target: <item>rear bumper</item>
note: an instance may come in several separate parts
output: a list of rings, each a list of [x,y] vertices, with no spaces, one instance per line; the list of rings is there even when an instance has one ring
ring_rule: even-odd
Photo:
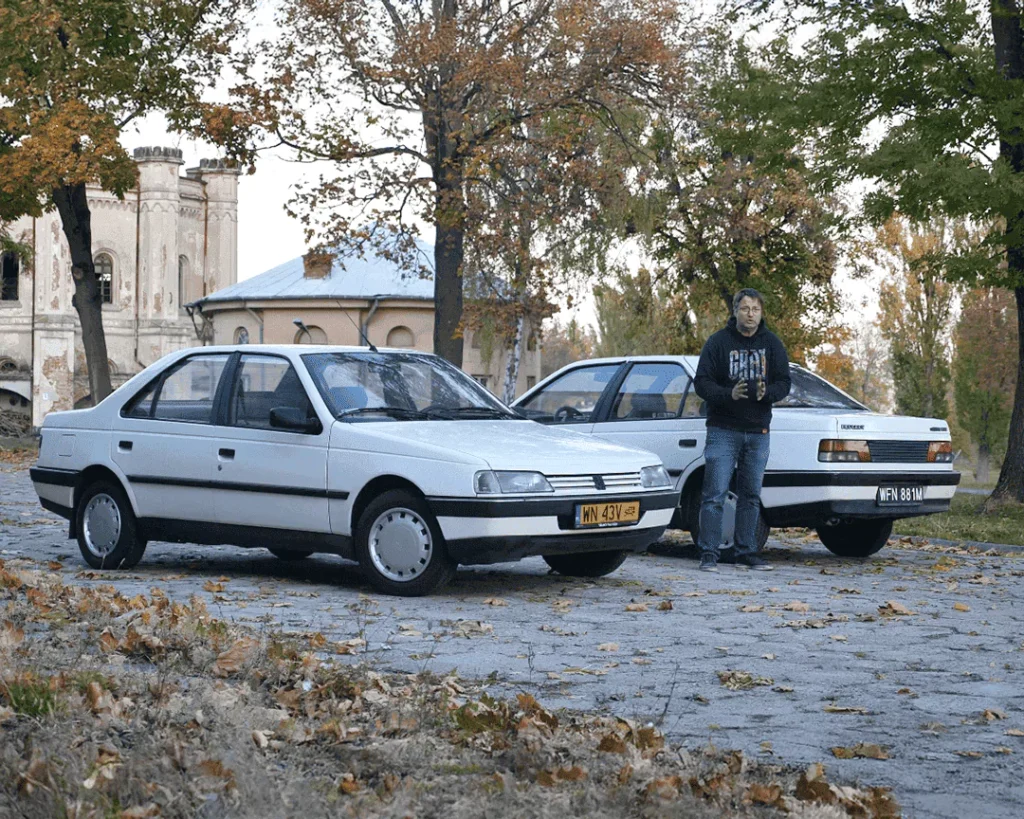
[[[79,470],[71,470],[37,467],[31,467],[30,476],[42,507],[71,521],[74,514],[74,496],[81,474]]]
[[[441,528],[450,556],[461,564],[478,564],[513,561],[529,556],[549,554],[566,554],[608,550],[642,551],[661,536],[668,525],[678,502],[678,493],[673,489],[656,492],[645,492],[629,495],[586,496],[565,498],[479,499],[432,498],[428,500]],[[578,504],[615,502],[638,499],[640,506],[640,520],[631,526],[575,529],[576,508]]]
[[[960,481],[960,473],[951,471],[935,472],[784,472],[766,473],[762,495],[763,510],[767,521],[772,527],[795,526],[814,527],[832,518],[841,520],[896,519],[920,516],[948,511],[951,500]],[[920,486],[924,488],[924,502],[913,504],[880,506],[876,502],[878,486],[895,484]]]

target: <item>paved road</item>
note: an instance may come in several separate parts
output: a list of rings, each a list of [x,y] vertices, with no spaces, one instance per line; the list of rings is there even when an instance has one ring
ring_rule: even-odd
[[[1020,814],[1024,749],[1024,554],[978,554],[945,547],[890,547],[867,563],[834,559],[814,538],[787,531],[769,541],[769,555],[779,568],[769,575],[726,566],[718,576],[699,573],[687,538],[673,534],[605,580],[576,581],[549,574],[540,559],[460,571],[452,586],[431,598],[408,600],[372,595],[353,565],[327,555],[288,565],[259,550],[152,544],[136,571],[98,574],[87,572],[76,545],[64,538],[65,526],[38,507],[26,470],[0,466],[0,559],[62,562],[69,582],[112,582],[128,595],[159,586],[176,599],[199,593],[217,616],[293,632],[321,632],[333,642],[363,636],[367,641],[365,658],[385,669],[449,671],[479,679],[493,674],[495,695],[531,689],[549,706],[602,710],[659,723],[671,739],[691,747],[713,744],[793,764],[825,761],[830,777],[893,787],[909,817],[1006,817]],[[888,759],[835,759],[830,748],[876,743],[887,749]],[[720,673],[746,671],[758,685],[735,691],[721,684]],[[222,591],[202,591],[206,582],[223,583]]]

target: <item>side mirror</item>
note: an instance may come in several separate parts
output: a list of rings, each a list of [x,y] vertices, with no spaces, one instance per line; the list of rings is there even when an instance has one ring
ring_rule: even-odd
[[[275,428],[298,431],[306,433],[319,433],[323,429],[318,417],[307,417],[303,411],[295,407],[277,407],[270,410],[269,419],[271,427]]]

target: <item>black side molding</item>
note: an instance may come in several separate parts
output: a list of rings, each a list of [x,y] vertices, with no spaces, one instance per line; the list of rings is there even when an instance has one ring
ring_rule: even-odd
[[[76,486],[81,472],[78,470],[69,470],[39,467],[34,467],[30,469],[30,477],[33,482],[42,483],[59,486]]]

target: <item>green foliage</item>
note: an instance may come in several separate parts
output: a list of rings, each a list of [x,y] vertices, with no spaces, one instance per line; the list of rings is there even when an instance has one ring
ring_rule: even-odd
[[[796,360],[804,360],[809,351],[827,339],[839,302],[832,278],[841,257],[847,222],[844,207],[814,170],[817,149],[806,128],[788,123],[782,113],[791,108],[800,80],[789,73],[785,41],[774,42],[756,52],[734,39],[727,26],[708,29],[689,56],[690,81],[674,109],[655,121],[646,146],[653,164],[637,199],[632,218],[647,247],[663,267],[658,277],[665,291],[681,298],[689,316],[722,315],[721,324],[730,312],[732,294],[742,287],[753,287],[765,294],[768,317]]]
[[[1018,342],[1013,299],[1006,290],[979,287],[966,295],[955,335],[954,384],[957,420],[983,452],[983,458],[989,454],[999,460],[1005,451],[1013,403],[1012,399],[1016,380],[1016,351]]]
[[[133,120],[152,111],[166,111],[171,124],[183,127],[198,116],[201,91],[219,77],[221,64],[242,12],[251,5],[251,0],[71,0],[3,0],[0,13],[0,220],[10,220],[26,214],[38,215],[54,188],[96,182],[120,197],[135,184],[137,169],[119,141],[122,129]]]
[[[556,321],[543,332],[542,377],[546,377],[569,364],[594,357],[598,339],[592,327],[582,326],[573,318],[564,326]]]
[[[7,681],[0,679],[0,697],[16,713],[30,717],[42,717],[56,713],[60,705],[58,700],[56,690],[50,685],[50,679],[28,672],[17,675],[14,679]]]
[[[653,280],[650,271],[642,268],[635,277],[621,271],[616,275],[615,284],[604,284],[595,288],[598,339],[593,351],[598,357],[629,355],[699,353],[701,341],[695,327],[677,299],[673,298],[666,287]]]

